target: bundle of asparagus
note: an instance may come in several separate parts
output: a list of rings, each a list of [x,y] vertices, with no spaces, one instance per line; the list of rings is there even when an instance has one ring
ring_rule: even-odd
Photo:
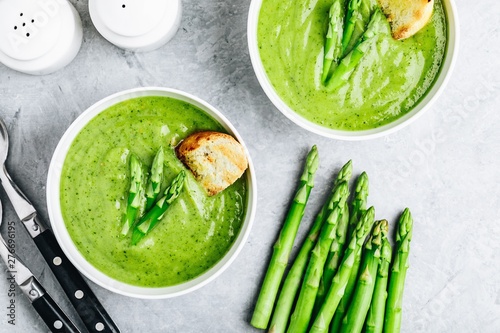
[[[384,31],[389,31],[388,24],[382,12],[378,6],[375,0],[349,0],[347,4],[345,0],[333,0],[328,15],[328,25],[325,40],[323,63],[322,81],[329,88],[334,89],[338,87],[349,78],[365,54],[371,48],[380,32]]]
[[[368,186],[368,175],[363,172],[357,178],[352,197],[349,201],[349,183],[352,173],[352,162],[348,161],[340,170],[333,184],[331,194],[315,219],[284,281],[282,279],[295,236],[312,187],[309,177],[304,177],[299,186],[299,193],[301,188],[309,189],[303,199],[297,202],[297,194],[288,215],[296,216],[292,228],[288,217],[281,231],[258,300],[251,322],[254,327],[266,329],[273,333],[293,332],[399,332],[401,323],[403,289],[408,265],[408,256],[412,230],[412,217],[407,207],[401,215],[397,229],[395,254],[392,258],[392,250],[388,237],[388,220],[374,221],[375,211],[373,207],[367,208]],[[313,175],[317,167],[317,149],[313,146],[304,174]],[[314,158],[314,170],[309,169],[312,154]],[[297,204],[300,205],[300,214],[296,215]],[[281,290],[277,295],[282,281]]]
[[[124,216],[121,234],[126,237],[132,229],[132,245],[136,245],[145,235],[151,231],[154,227],[162,218],[168,208],[179,195],[183,187],[185,176],[185,172],[181,171],[172,181],[170,185],[164,190],[163,196],[159,197],[163,183],[164,155],[163,148],[160,148],[153,161],[150,172],[150,176],[147,180],[147,185],[144,184],[147,176],[144,171],[142,163],[136,155],[131,154],[129,161],[130,169],[130,184],[127,203],[126,212]]]

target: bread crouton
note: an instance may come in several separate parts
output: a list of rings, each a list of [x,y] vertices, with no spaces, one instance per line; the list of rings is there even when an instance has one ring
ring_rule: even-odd
[[[177,147],[177,156],[191,171],[195,177],[207,191],[210,196],[217,194],[235,182],[244,173],[248,166],[248,163],[245,152],[241,144],[230,135],[224,133],[209,131],[205,131],[192,134],[183,140]]]
[[[412,36],[427,24],[431,17],[433,12],[434,0],[378,0],[379,3],[390,24],[393,38],[397,40],[404,39]]]

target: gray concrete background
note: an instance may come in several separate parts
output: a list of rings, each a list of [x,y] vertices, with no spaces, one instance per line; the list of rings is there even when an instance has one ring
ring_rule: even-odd
[[[500,332],[500,172],[499,92],[500,88],[500,37],[498,33],[500,5],[492,0],[477,2],[457,0],[462,31],[460,53],[456,68],[444,93],[430,111],[404,130],[386,137],[364,142],[342,142],[321,137],[301,129],[277,111],[262,91],[252,70],[247,47],[246,23],[249,1],[237,0],[196,1],[183,0],[184,13],[179,31],[167,45],[153,52],[136,54],[118,49],[102,38],[94,28],[88,14],[87,1],[72,1],[84,24],[84,40],[80,52],[71,64],[54,74],[38,77],[21,74],[0,65],[0,115],[7,124],[11,138],[8,167],[13,177],[43,215],[47,218],[45,189],[47,172],[52,153],[65,130],[78,115],[101,98],[125,89],[143,86],[163,86],[183,90],[206,100],[225,114],[243,136],[254,162],[259,186],[258,209],[253,229],[247,243],[234,263],[216,280],[199,290],[184,296],[165,300],[139,300],[117,295],[89,282],[91,286],[123,332],[255,332],[248,323],[271,251],[301,168],[301,161],[312,144],[318,144],[321,162],[314,191],[299,236],[300,240],[325,196],[332,176],[348,159],[353,159],[355,174],[366,170],[371,180],[370,203],[376,206],[377,218],[388,218],[392,224],[404,206],[411,207],[415,219],[414,234],[404,302],[403,332]],[[0,332],[47,332],[46,327],[21,294],[16,297],[16,326],[7,325],[7,282],[0,273]],[[66,309],[71,308],[26,232],[18,223],[17,238],[18,252],[51,294]],[[6,222],[17,218],[2,191]]]

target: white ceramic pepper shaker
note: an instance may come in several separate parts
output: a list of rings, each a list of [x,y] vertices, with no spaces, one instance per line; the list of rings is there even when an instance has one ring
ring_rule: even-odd
[[[181,0],[89,0],[89,10],[92,21],[96,28],[103,37],[113,44],[121,48],[132,51],[150,51],[159,48],[170,40],[175,34],[180,24],[182,9]]]
[[[82,42],[82,25],[77,10],[66,0],[0,0],[0,62],[15,70],[29,74],[38,75],[49,74],[69,64],[77,54]]]

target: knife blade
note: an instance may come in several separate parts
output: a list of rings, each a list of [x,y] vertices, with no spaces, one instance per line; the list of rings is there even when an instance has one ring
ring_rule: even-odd
[[[34,238],[46,229],[43,224],[39,224],[36,220],[36,211],[34,207],[13,181],[7,171],[5,164],[4,164],[0,171],[0,181],[12,204],[17,215],[23,223],[32,238]]]

